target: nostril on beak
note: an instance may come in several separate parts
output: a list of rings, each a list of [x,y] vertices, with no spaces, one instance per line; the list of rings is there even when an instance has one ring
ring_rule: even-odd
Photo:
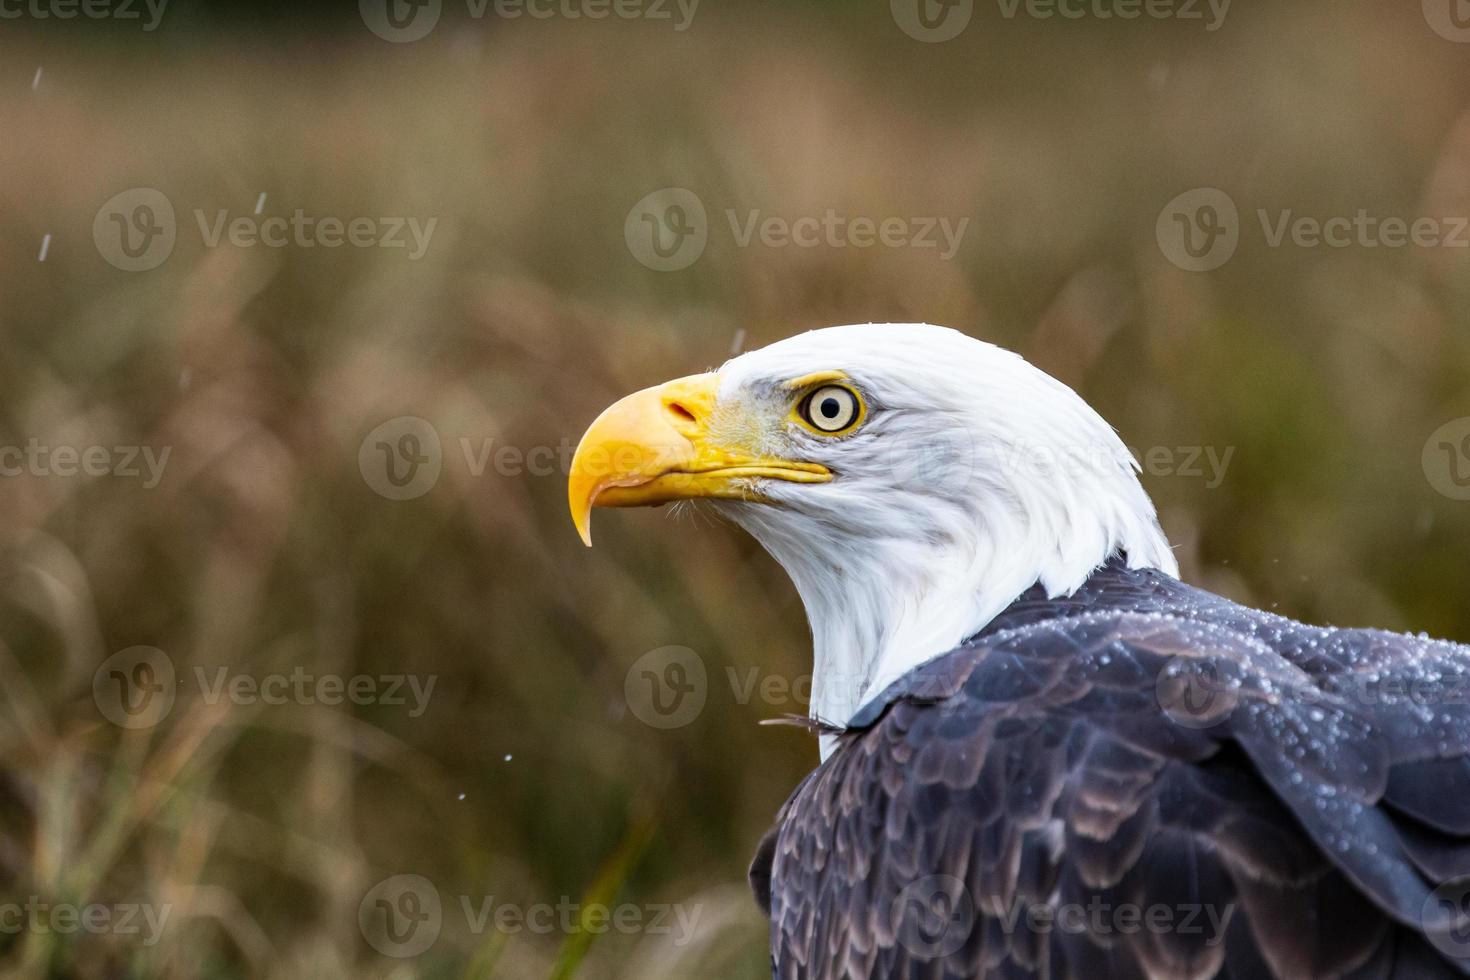
[[[660,422],[668,426],[685,438],[695,438],[709,422],[716,403],[718,376],[713,374],[705,374],[674,380],[649,391],[657,398],[655,404],[647,406],[646,411],[661,413]]]

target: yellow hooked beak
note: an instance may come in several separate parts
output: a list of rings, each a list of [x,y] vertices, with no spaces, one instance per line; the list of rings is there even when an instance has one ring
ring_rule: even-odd
[[[826,466],[758,456],[711,433],[718,387],[718,374],[709,373],[682,378],[634,393],[613,404],[594,421],[581,440],[572,461],[568,490],[572,519],[584,543],[591,547],[590,520],[592,506],[624,507],[662,504],[679,499],[706,498],[761,500],[750,481],[763,478],[802,483],[824,483],[832,478]],[[740,424],[740,420],[725,418],[720,428],[748,432],[756,426]]]

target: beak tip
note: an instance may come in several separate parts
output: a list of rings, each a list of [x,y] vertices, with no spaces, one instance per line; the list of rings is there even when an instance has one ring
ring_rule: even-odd
[[[593,504],[598,491],[595,485],[589,485],[588,481],[574,472],[568,487],[568,501],[571,520],[584,546],[591,547],[590,521]],[[575,470],[577,464],[574,460],[573,466]]]
[[[592,541],[590,528],[591,512],[590,501],[585,507],[573,509],[573,523],[579,537],[584,545],[588,548],[592,547]]]

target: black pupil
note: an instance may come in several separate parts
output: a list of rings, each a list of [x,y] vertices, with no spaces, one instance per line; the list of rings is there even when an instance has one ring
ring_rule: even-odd
[[[834,397],[828,397],[821,402],[820,410],[823,416],[828,419],[834,419],[839,415],[841,408],[839,401]]]

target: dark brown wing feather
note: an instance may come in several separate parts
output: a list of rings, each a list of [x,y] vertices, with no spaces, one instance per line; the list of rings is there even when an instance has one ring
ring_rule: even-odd
[[[1470,921],[1454,879],[1470,869],[1470,649],[1374,631],[1315,629],[1229,603],[1153,572],[1129,571],[1115,564],[1103,569],[1074,597],[1057,601],[1029,592],[977,639],[914,672],[857,716],[837,752],[792,794],[752,868],[752,881],[770,913],[773,966],[778,980],[845,978],[1077,977],[1084,978],[1432,977],[1470,974]]]

